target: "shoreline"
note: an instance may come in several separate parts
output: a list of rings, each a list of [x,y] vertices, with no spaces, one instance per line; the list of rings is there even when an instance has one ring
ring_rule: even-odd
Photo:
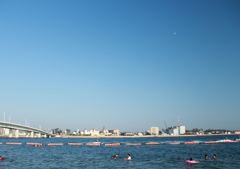
[[[67,136],[51,137],[52,138],[92,138],[96,139],[101,138],[147,138],[160,137],[164,138],[165,137],[190,137],[199,136],[203,137],[208,136],[237,136],[240,134],[214,134],[208,135],[210,134],[206,134],[202,135],[160,135],[156,136],[152,135],[142,136]],[[0,138],[10,138],[6,135],[0,135]],[[32,137],[28,137],[20,136],[17,138],[30,138]],[[16,139],[15,137],[11,137],[11,139]],[[37,138],[39,137],[35,137],[33,138]],[[42,137],[40,138],[45,138],[43,137]]]
[[[216,134],[212,135],[207,134],[203,135],[161,135],[155,136],[151,135],[145,136],[70,136],[56,137],[53,138],[144,138],[159,137],[188,137],[201,136],[205,137],[203,136],[230,136],[239,135],[237,134]]]

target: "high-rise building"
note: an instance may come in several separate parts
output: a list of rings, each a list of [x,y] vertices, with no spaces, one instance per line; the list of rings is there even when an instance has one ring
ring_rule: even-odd
[[[180,133],[178,134],[185,134],[186,130],[185,126],[180,126]]]
[[[159,128],[157,127],[151,127],[150,131],[151,135],[158,135],[159,133]]]

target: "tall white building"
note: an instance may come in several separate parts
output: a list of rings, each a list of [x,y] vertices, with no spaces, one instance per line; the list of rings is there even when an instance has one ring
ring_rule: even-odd
[[[168,127],[166,132],[170,135],[177,135],[184,134],[186,130],[185,131],[185,126],[171,126],[173,127]]]
[[[181,126],[180,125],[179,134],[185,134],[186,130],[185,126]]]
[[[158,135],[159,133],[159,128],[157,127],[151,127],[150,130],[151,135]]]

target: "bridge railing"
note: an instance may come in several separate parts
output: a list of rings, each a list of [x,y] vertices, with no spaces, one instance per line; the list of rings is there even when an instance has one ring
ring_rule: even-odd
[[[23,125],[19,124],[18,124],[7,122],[0,121],[0,127],[5,128],[13,129],[17,129],[25,131],[29,131],[38,132],[42,134],[45,134],[53,136],[55,135],[47,131],[42,130],[28,126]]]

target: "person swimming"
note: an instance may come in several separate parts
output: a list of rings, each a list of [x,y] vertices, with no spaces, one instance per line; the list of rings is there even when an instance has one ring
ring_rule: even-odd
[[[100,143],[98,139],[96,139],[95,142],[92,143],[97,144],[103,144],[101,141]]]
[[[123,158],[126,160],[131,160],[131,157],[129,153],[127,156],[128,157]]]
[[[196,161],[191,158],[190,159],[189,161],[192,163],[201,163],[198,161]]]
[[[117,159],[118,155],[119,154],[117,154],[113,156],[113,159]]]
[[[213,159],[217,159],[217,158],[216,154],[213,154]]]
[[[205,155],[205,159],[209,159],[209,157],[206,153]]]

